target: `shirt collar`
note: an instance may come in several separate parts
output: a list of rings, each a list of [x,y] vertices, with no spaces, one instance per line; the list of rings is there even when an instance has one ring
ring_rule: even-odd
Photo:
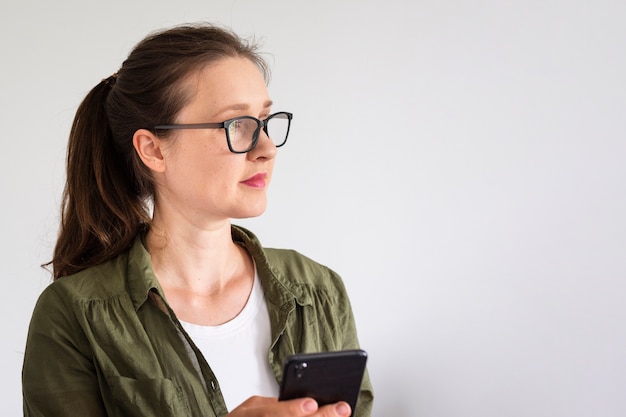
[[[286,307],[296,302],[301,305],[313,304],[309,292],[305,291],[301,287],[296,285],[290,277],[286,276],[269,262],[267,255],[257,237],[250,231],[240,226],[232,226],[232,231],[233,241],[244,246],[254,259],[256,266],[264,291],[265,296],[267,301],[278,306]]]
[[[155,292],[162,297],[163,292],[153,271],[152,266],[151,257],[144,244],[142,235],[138,235],[135,240],[129,251],[128,264],[128,290],[135,310],[138,310],[147,300],[150,292]]]

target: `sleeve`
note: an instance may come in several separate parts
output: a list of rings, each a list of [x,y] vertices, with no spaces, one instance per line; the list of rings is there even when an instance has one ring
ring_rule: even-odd
[[[342,329],[342,344],[341,348],[345,350],[361,348],[358,338],[356,323],[348,294],[342,279],[335,271],[330,270],[332,278],[338,294],[338,302],[336,306],[340,320],[340,329]],[[361,389],[357,403],[356,409],[353,413],[353,417],[370,417],[372,413],[374,397],[373,389],[367,368],[361,385]]]
[[[100,394],[97,374],[93,363],[90,345],[77,321],[71,300],[67,296],[63,297],[53,284],[44,290],[36,305],[32,316],[27,338],[22,374],[23,404],[24,416],[29,417],[53,416],[57,417],[72,416],[97,417],[106,417],[105,407]]]

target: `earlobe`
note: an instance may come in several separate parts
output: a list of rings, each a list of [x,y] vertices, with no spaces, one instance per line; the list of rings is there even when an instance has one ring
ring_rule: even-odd
[[[153,171],[162,172],[165,170],[164,158],[161,149],[162,140],[151,131],[144,129],[138,129],[133,136],[133,145],[138,155],[144,164]]]

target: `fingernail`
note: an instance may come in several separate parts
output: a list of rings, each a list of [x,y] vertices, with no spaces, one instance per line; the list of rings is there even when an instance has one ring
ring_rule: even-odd
[[[349,406],[347,404],[343,403],[339,403],[336,407],[335,410],[337,413],[338,414],[342,416],[349,416],[351,412],[351,410]]]
[[[303,404],[303,408],[305,412],[310,413],[316,411],[318,407],[318,404],[313,400],[306,400]]]

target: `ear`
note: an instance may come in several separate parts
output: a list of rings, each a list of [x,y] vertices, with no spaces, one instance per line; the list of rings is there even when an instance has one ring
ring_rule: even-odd
[[[156,172],[165,172],[165,163],[162,152],[162,147],[163,141],[156,135],[152,132],[146,129],[138,129],[133,136],[133,145],[138,155],[144,164],[150,169]]]

